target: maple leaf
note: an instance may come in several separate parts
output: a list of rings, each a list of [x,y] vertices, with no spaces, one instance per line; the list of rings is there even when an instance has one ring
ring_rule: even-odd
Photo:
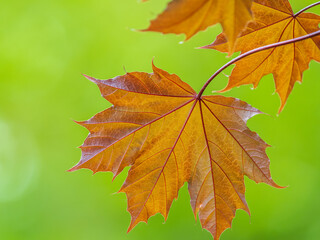
[[[82,146],[82,157],[79,163],[69,171],[85,168],[91,169],[94,173],[104,171],[112,171],[115,177],[127,166],[131,166],[127,178],[120,191],[126,193],[128,200],[128,210],[132,217],[129,231],[138,223],[142,221],[146,222],[150,216],[161,213],[166,219],[173,200],[177,198],[178,190],[188,181],[191,203],[195,216],[199,215],[202,226],[211,232],[215,239],[219,238],[220,234],[229,227],[237,209],[243,209],[249,213],[245,197],[244,174],[256,182],[263,182],[275,187],[278,187],[271,178],[269,168],[269,160],[265,152],[267,145],[258,135],[247,128],[246,121],[253,116],[262,112],[237,99],[220,96],[205,96],[199,97],[193,89],[176,75],[172,75],[158,68],[153,65],[153,73],[134,72],[108,80],[100,80],[88,77],[92,81],[97,84],[104,98],[114,105],[89,120],[78,123],[88,129],[90,133]]]
[[[187,39],[190,38],[198,32],[220,22],[230,43],[229,48],[230,52],[232,52],[234,43],[241,32],[252,18],[251,10],[252,0],[173,0],[168,5],[165,11],[152,21],[149,27],[146,31],[153,31],[165,33],[185,34]]]
[[[274,77],[277,92],[281,100],[280,112],[283,109],[288,97],[297,81],[302,82],[303,72],[309,68],[309,64],[312,59],[320,62],[320,35],[300,42],[297,42],[265,51],[259,52],[237,62],[235,67],[229,79],[229,83],[223,91],[227,91],[234,87],[247,84],[252,84],[256,88],[262,77],[268,74],[272,73]],[[235,47],[235,51],[247,52],[258,47],[282,41],[299,37],[319,30],[320,16],[310,13],[302,13],[295,15],[292,10],[290,3],[286,0],[273,1],[269,0],[254,0],[252,10],[255,17],[255,21],[249,23],[246,29],[239,38]],[[224,52],[228,51],[227,39],[224,34],[219,35],[214,43],[203,48],[209,48],[218,50]]]

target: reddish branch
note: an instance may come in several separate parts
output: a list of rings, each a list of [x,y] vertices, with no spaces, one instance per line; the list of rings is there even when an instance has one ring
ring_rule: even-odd
[[[233,64],[242,59],[253,54],[273,48],[293,43],[301,41],[320,35],[320,30],[300,37],[284,41],[268,45],[257,48],[247,52],[235,58],[226,64],[213,74],[209,79],[204,85],[197,96],[199,100],[203,94],[205,90],[211,82],[216,77],[224,70]]]
[[[294,17],[296,17],[302,13],[313,7],[318,6],[316,5],[320,5],[320,2],[316,2],[316,3],[310,5],[304,8],[295,14],[294,13]]]

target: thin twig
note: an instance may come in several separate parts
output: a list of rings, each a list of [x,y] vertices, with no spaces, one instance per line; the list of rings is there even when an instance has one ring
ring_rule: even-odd
[[[268,45],[257,48],[247,52],[237,57],[230,61],[213,74],[204,85],[197,96],[199,100],[203,94],[205,90],[214,78],[217,76],[224,70],[233,64],[242,59],[253,54],[266,50],[277,47],[297,42],[314,37],[318,35],[320,35],[320,30],[303,36],[288,40]]]
[[[316,3],[310,5],[304,8],[292,16],[296,17],[302,13],[313,7],[318,6],[316,5],[320,5],[320,2],[316,2]]]

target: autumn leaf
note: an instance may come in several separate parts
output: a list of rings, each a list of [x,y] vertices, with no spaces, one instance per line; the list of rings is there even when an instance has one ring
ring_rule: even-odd
[[[232,53],[234,43],[241,32],[252,18],[251,9],[252,0],[173,0],[168,5],[165,11],[152,21],[149,27],[146,31],[153,31],[165,33],[185,34],[187,39],[190,38],[198,32],[204,30],[210,26],[211,26],[220,22],[228,39],[230,44],[229,49]]]
[[[309,68],[309,64],[312,59],[320,62],[320,35],[306,40],[271,49],[254,54],[237,62],[235,67],[229,79],[228,86],[222,91],[227,91],[234,87],[247,84],[252,84],[256,88],[262,77],[271,73],[274,75],[276,90],[280,97],[281,101],[281,106],[280,111],[282,110],[296,82],[302,82],[303,72]],[[235,50],[244,53],[261,46],[299,37],[319,30],[320,16],[310,13],[302,13],[298,15],[294,15],[290,3],[286,0],[273,1],[269,0],[254,0],[252,8],[255,17],[255,21],[250,23],[236,43]],[[218,50],[224,52],[228,51],[227,39],[224,34],[219,35],[214,43],[205,47]]]
[[[184,183],[188,181],[191,203],[195,216],[198,214],[203,227],[211,232],[215,239],[219,238],[220,234],[229,227],[237,209],[242,209],[249,212],[245,197],[244,174],[256,182],[263,182],[278,188],[271,178],[269,168],[269,160],[265,152],[267,145],[257,134],[249,130],[246,125],[246,120],[261,112],[246,103],[237,99],[220,96],[207,96],[199,97],[195,91],[178,77],[153,66],[153,73],[134,72],[108,80],[100,80],[88,77],[92,81],[97,84],[104,98],[114,105],[89,120],[78,123],[88,129],[90,133],[82,146],[82,157],[80,161],[71,171],[83,168],[91,169],[94,173],[108,171],[113,172],[115,178],[126,166],[131,166],[127,178],[120,191],[126,193],[128,200],[128,210],[132,217],[129,231],[137,224],[142,221],[146,223],[150,216],[160,213],[167,219],[171,205]]]

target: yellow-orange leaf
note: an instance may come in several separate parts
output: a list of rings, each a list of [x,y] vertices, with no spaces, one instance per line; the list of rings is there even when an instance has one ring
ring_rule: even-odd
[[[173,0],[168,5],[167,9],[154,20],[151,23],[147,31],[153,31],[165,33],[185,34],[188,39],[198,32],[220,22],[230,43],[229,48],[232,52],[234,43],[241,32],[252,18],[251,9],[252,0]]]
[[[134,72],[108,80],[99,80],[87,77],[98,85],[103,97],[113,104],[111,108],[99,113],[89,120],[79,123],[91,132],[82,146],[82,159],[72,170],[87,168],[94,172],[105,171],[112,171],[116,177],[126,166],[131,166],[127,178],[120,191],[126,193],[128,200],[128,210],[133,218],[129,230],[142,221],[147,222],[150,216],[160,212],[166,219],[171,205],[184,183],[188,181],[191,204],[195,215],[199,214],[202,226],[211,232],[216,240],[224,230],[229,227],[237,209],[242,209],[249,212],[245,197],[244,174],[256,182],[263,182],[278,188],[271,178],[269,168],[269,160],[265,152],[267,145],[257,134],[249,130],[246,125],[246,120],[261,112],[246,103],[237,99],[220,96],[206,96],[199,98],[194,90],[177,76],[173,75],[153,66],[153,73]]]
[[[252,84],[256,87],[263,76],[272,73],[275,80],[276,90],[280,97],[281,101],[281,110],[283,109],[288,97],[297,81],[301,82],[302,78],[303,72],[308,69],[310,61],[313,59],[320,62],[320,35],[313,38],[260,52],[238,61],[230,77],[228,86],[224,89],[225,91],[237,86],[248,84]],[[277,1],[271,0],[254,0],[252,8],[255,17],[255,21],[249,23],[247,28],[238,39],[235,47],[235,51],[240,51],[243,53],[262,46],[302,36],[319,30],[320,16],[310,13],[302,13],[297,16],[294,15],[288,0],[281,0]],[[228,50],[227,40],[223,33],[217,37],[216,42],[204,48],[210,48],[225,52],[229,51]]]

